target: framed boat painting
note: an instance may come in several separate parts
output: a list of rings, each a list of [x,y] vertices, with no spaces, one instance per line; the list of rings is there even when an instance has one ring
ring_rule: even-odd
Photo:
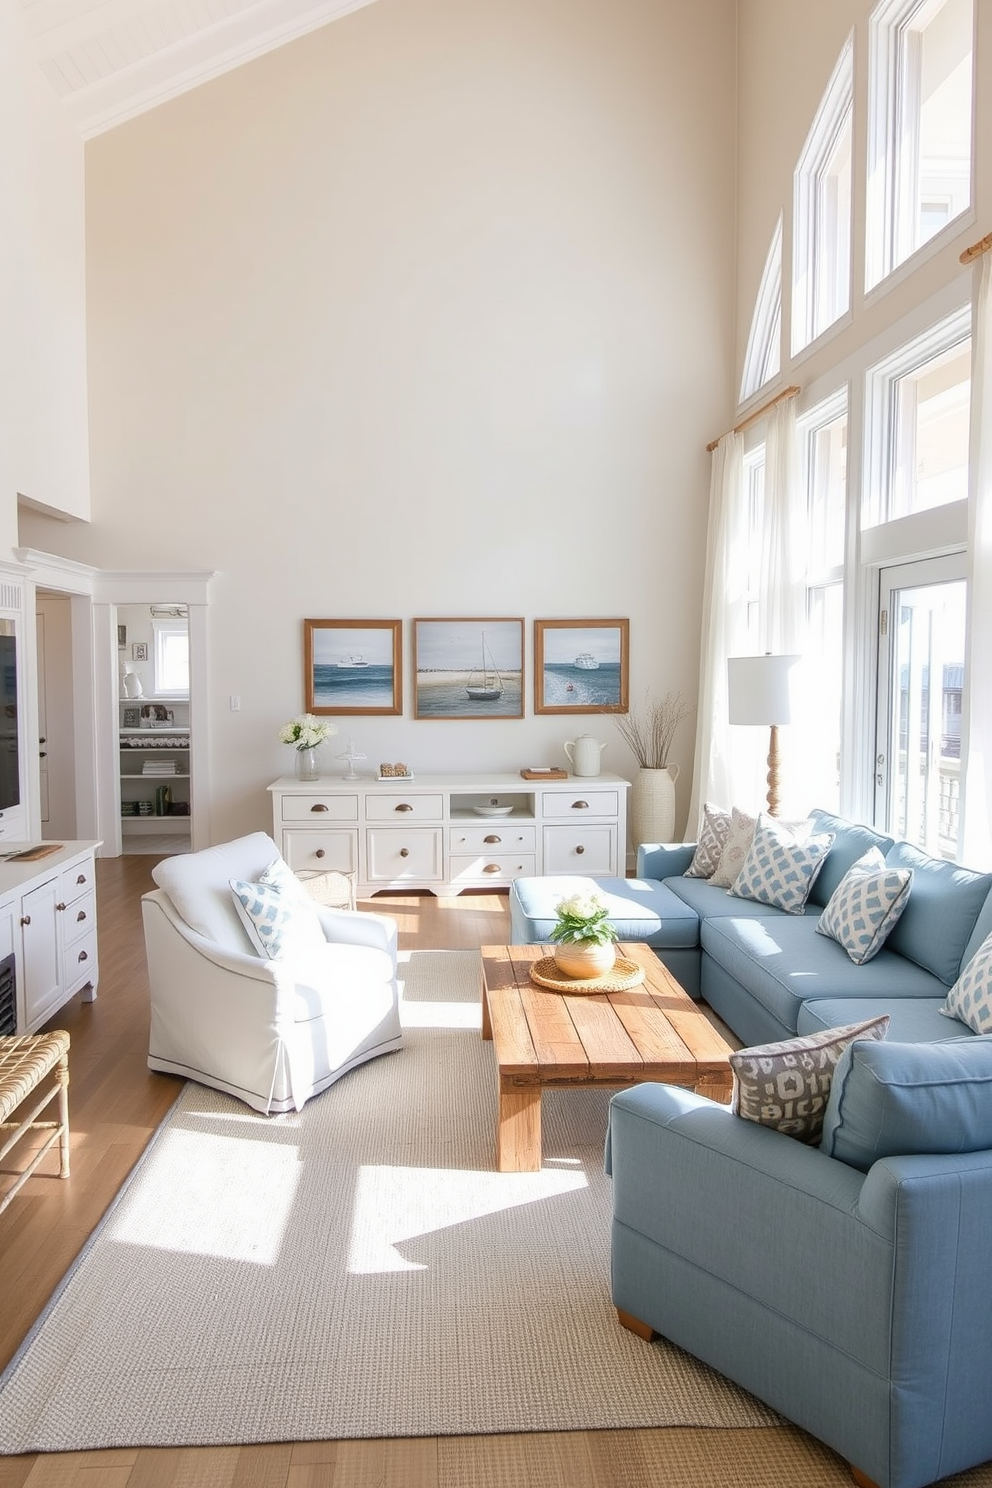
[[[449,619],[422,618],[413,620],[415,699],[415,719],[486,719],[523,717],[524,620],[511,618]]]
[[[397,715],[402,713],[402,621],[396,620],[305,619],[304,625],[305,711],[318,715]]]
[[[534,624],[535,714],[627,713],[629,705],[629,619],[537,620]]]

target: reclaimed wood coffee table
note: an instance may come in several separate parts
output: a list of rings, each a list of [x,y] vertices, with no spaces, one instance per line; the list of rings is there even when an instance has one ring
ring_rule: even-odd
[[[541,1096],[544,1089],[578,1087],[624,1087],[650,1080],[687,1087],[724,1103],[731,1098],[732,1074],[728,1059],[731,1048],[647,945],[623,943],[617,951],[643,968],[646,980],[629,990],[599,993],[564,994],[535,985],[529,977],[529,967],[549,954],[544,945],[482,947],[482,1037],[493,1041],[499,1077],[499,1103],[496,1140],[496,1163],[498,1171],[538,1171],[541,1166]]]

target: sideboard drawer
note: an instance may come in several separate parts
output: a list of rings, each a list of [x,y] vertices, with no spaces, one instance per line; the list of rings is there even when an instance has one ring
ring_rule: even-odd
[[[536,853],[532,852],[508,853],[510,852],[465,854],[460,852],[451,854],[449,862],[449,876],[452,887],[456,889],[475,886],[482,887],[489,885],[506,887],[515,877],[525,876],[530,877],[536,874]]]
[[[95,890],[89,889],[72,903],[66,903],[65,909],[60,911],[63,918],[63,943],[67,947],[91,931],[96,926],[96,903]]]
[[[305,829],[283,831],[283,856],[293,870],[333,870],[346,873],[353,873],[358,871],[358,830],[336,830],[316,831]]]
[[[513,826],[497,822],[487,827],[472,827],[452,826],[449,830],[449,849],[452,854],[477,853],[495,854],[527,852],[534,853],[536,849],[536,827],[532,825],[526,826]]]
[[[282,801],[282,819],[289,822],[306,821],[318,826],[330,820],[358,821],[358,795],[323,795],[315,793],[303,795],[285,795]]]
[[[555,874],[616,875],[619,870],[617,855],[617,828],[610,824],[574,825],[554,826],[546,828],[544,834],[544,874]]]
[[[402,823],[424,821],[440,821],[443,817],[443,797],[439,794],[389,793],[370,794],[366,799],[366,819],[371,822],[393,822]]]
[[[95,876],[93,860],[89,859],[75,864],[61,872],[58,891],[60,900],[66,903],[71,903],[82,895],[95,890]]]
[[[442,833],[440,828],[415,830],[408,830],[398,827],[369,828],[366,835],[368,880],[373,883],[389,883],[415,880],[419,882],[439,882],[443,880],[442,861]]]
[[[590,791],[580,787],[571,792],[545,792],[543,799],[543,815],[547,818],[576,820],[599,816],[617,817],[619,807],[617,791],[596,790]]]

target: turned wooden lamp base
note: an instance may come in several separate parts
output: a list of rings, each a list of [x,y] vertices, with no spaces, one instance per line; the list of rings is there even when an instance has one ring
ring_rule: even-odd
[[[767,758],[768,769],[766,778],[767,786],[767,804],[768,814],[774,817],[778,815],[780,802],[780,765],[778,731],[778,726],[773,724],[770,728],[769,750]]]

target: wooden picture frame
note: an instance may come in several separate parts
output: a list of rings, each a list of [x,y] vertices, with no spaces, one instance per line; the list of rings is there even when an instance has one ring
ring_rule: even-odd
[[[415,719],[518,719],[524,717],[524,620],[520,618],[485,617],[481,618],[418,618],[413,621]]]
[[[629,620],[625,618],[610,619],[549,619],[534,621],[535,714],[576,714],[627,713],[629,706]]]
[[[317,715],[402,715],[402,621],[398,619],[304,619],[304,657],[305,711]]]

